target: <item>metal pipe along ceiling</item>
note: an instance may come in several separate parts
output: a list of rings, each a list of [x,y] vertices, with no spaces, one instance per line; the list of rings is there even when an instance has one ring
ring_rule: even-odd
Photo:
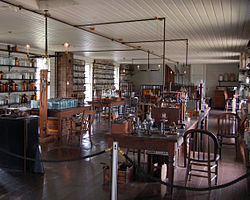
[[[117,39],[112,38],[99,33],[93,32],[92,31],[78,26],[54,17],[50,16],[47,17],[51,19],[52,19],[58,22],[60,22],[66,25],[82,30],[98,36],[99,36],[117,43],[122,44],[126,46],[131,48],[131,47],[147,53],[150,50],[147,50],[133,46],[127,43],[123,42],[122,42]],[[1,2],[17,7],[21,10],[22,9],[39,15],[44,16],[44,14],[39,12],[38,11],[27,8],[20,5],[15,4],[7,1],[5,0],[0,0],[0,2]],[[162,56],[154,53],[151,50],[150,54],[164,59],[165,55]],[[172,60],[168,58],[166,58],[167,60],[171,62],[178,63],[177,61]],[[163,19],[165,25],[165,18],[156,18],[158,17],[154,18],[156,20],[161,19]],[[149,18],[152,20],[154,19],[153,18]],[[143,19],[141,20],[145,20],[147,19]],[[165,43],[165,40],[164,41]]]

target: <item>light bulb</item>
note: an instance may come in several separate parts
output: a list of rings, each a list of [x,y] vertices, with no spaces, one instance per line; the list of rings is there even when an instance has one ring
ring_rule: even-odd
[[[29,50],[30,49],[30,45],[28,44],[26,44],[26,49]]]
[[[64,45],[65,48],[69,48],[70,46],[71,45],[67,42],[65,42]]]

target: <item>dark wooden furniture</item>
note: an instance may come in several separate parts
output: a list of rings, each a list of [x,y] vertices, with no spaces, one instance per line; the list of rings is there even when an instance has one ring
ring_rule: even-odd
[[[224,93],[224,90],[216,90],[214,91],[213,106],[214,108],[223,109],[225,108],[226,101]]]
[[[146,151],[147,155],[148,161],[147,159],[148,173],[150,174],[157,177],[161,174],[162,169],[162,165],[166,164],[167,166],[168,164],[168,152],[150,151]],[[160,177],[164,179],[168,177],[168,176],[166,177]],[[154,165],[157,164],[157,166]]]
[[[162,119],[162,115],[165,114],[166,116],[167,121],[168,119],[168,124],[172,124],[174,121],[177,125],[178,124],[178,120],[182,119],[181,118],[181,112],[180,108],[159,108],[153,107],[151,111],[152,118],[156,120],[154,121],[158,124],[160,124]]]
[[[217,135],[220,145],[220,156],[221,154],[221,149],[223,144],[228,145],[235,145],[236,152],[236,156],[237,156],[238,142],[239,133],[240,129],[240,119],[237,114],[233,113],[224,113],[218,116],[218,127],[217,125],[218,130]],[[224,142],[223,141],[224,138],[230,139],[234,139],[235,141],[234,143]]]
[[[59,110],[48,110],[48,116],[51,117],[56,117],[58,120],[58,125],[59,137],[63,136],[62,135],[62,119],[67,117],[71,117],[71,116],[79,114],[86,110],[90,110],[90,106],[83,106],[85,107],[80,107],[67,109]]]
[[[89,102],[87,102],[91,105],[93,109],[95,108],[102,109],[103,107],[107,107],[108,109],[108,115],[110,121],[112,117],[111,114],[111,109],[112,107],[116,107],[121,108],[119,107],[127,104],[127,101],[125,100],[111,100],[99,99],[101,100],[96,100]]]
[[[175,74],[173,70],[167,65],[165,67],[165,86],[167,86],[167,90],[170,91],[171,89],[171,84],[175,82]]]
[[[73,133],[77,133],[75,134],[79,135],[80,141],[80,145],[81,143],[81,136],[87,132],[88,132],[90,141],[92,145],[91,128],[91,127],[94,121],[96,112],[95,110],[84,110],[82,115],[80,119],[80,123],[78,127],[76,124],[76,128],[73,130],[70,131]]]
[[[199,123],[204,124],[204,120],[205,122],[205,126],[201,125],[206,129],[207,129],[207,120],[210,109],[209,107],[206,111],[199,116],[192,119],[188,122],[186,122],[186,126],[185,129],[181,129],[177,130],[179,134],[175,135],[162,136],[160,135],[155,134],[151,136],[145,135],[139,132],[137,135],[133,135],[111,134],[107,134],[105,135],[108,139],[109,146],[111,146],[114,141],[117,141],[119,146],[125,148],[131,149],[146,150],[157,151],[168,152],[168,182],[173,185],[174,177],[174,156],[176,155],[177,149],[178,146],[182,145],[183,141],[183,137],[182,136],[186,130],[193,129],[197,127]],[[138,151],[138,164],[140,161],[140,151]],[[184,166],[186,166],[186,164],[185,159],[184,160]]]
[[[215,185],[217,185],[218,173],[218,161],[220,157],[219,154],[219,144],[216,136],[212,133],[211,132],[199,129],[193,129],[186,131],[183,137],[184,139],[184,149],[186,156],[187,154],[188,163],[186,171],[185,184],[186,186],[188,179],[191,180],[191,176],[206,178],[208,179],[208,184],[210,188],[211,186],[211,181],[215,180]],[[202,174],[207,173],[207,176]],[[214,174],[213,178],[212,174]],[[196,173],[191,173],[194,172]]]
[[[91,108],[91,106],[85,106],[83,107],[79,107],[66,109],[58,110],[48,110],[48,115],[49,119],[51,117],[57,118],[58,122],[58,137],[61,138],[62,136],[62,120],[67,117],[70,118],[74,115],[80,114],[84,112],[83,111],[92,109]],[[39,112],[40,111],[36,109],[32,109],[31,112],[31,114],[33,114],[37,115]]]
[[[26,158],[27,157],[36,159],[35,162],[22,159],[14,157],[3,152],[0,152],[0,167],[12,169],[23,170],[24,172],[28,171],[38,173],[44,173],[42,162],[40,162],[41,157],[40,152],[38,146],[38,116],[20,117],[15,117],[17,118],[6,116],[2,116],[0,119],[0,138],[1,136],[0,144],[0,148],[5,150],[11,153],[17,154]]]

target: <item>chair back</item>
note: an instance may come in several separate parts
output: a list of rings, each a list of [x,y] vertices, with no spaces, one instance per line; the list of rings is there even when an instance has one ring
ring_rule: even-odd
[[[84,117],[87,116],[87,118],[89,126],[91,126],[94,121],[95,118],[96,110],[85,110],[83,114]]]
[[[208,131],[199,129],[191,129],[184,133],[184,148],[186,157],[191,160],[201,162],[212,162],[216,161],[218,156],[219,151],[219,144],[216,136],[212,133]]]
[[[218,130],[217,131],[217,135],[220,136],[231,138],[234,137],[238,137],[239,133],[240,123],[240,119],[238,115],[234,113],[232,113],[226,112],[228,113],[224,113],[220,115],[219,114],[217,125]]]

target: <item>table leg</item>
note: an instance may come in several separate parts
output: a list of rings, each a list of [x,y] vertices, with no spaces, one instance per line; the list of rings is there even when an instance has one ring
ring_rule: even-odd
[[[92,134],[91,136],[92,130],[91,131],[92,128],[90,122],[88,122],[88,126],[89,128],[88,133],[89,131],[89,138],[92,145]]]
[[[110,122],[112,120],[111,113],[111,106],[108,106],[109,119]]]
[[[200,125],[200,129],[202,129],[203,131],[204,127],[204,120],[205,119],[201,120]]]
[[[138,157],[137,162],[138,160],[138,166],[140,166],[141,154],[141,150],[138,150]]]
[[[205,119],[205,130],[208,130],[208,116],[206,116]]]
[[[61,117],[58,117],[58,132],[59,138],[62,142],[62,121]]]
[[[173,155],[169,155],[168,164],[168,182],[169,184],[173,184],[174,180],[174,157]],[[172,195],[173,189],[172,187],[171,187],[167,187],[168,193],[169,191]]]

